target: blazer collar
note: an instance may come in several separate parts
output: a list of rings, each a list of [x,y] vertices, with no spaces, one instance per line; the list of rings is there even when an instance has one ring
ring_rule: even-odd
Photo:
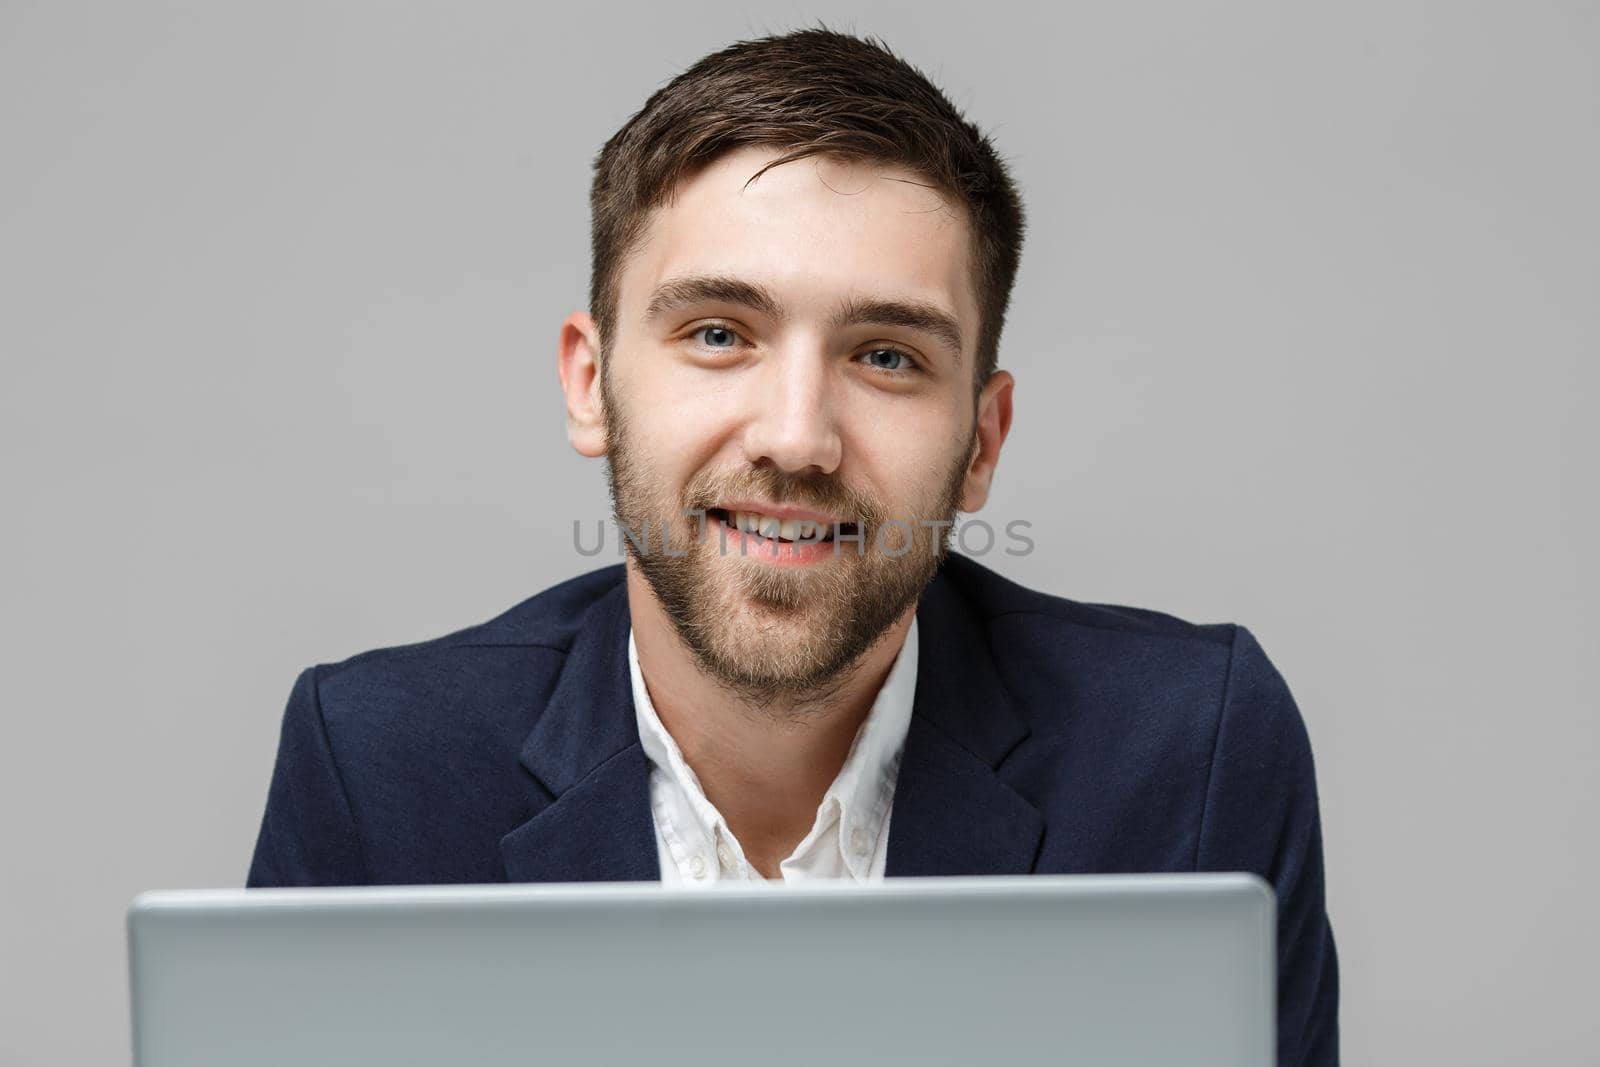
[[[1030,873],[1045,826],[1041,813],[1000,778],[995,770],[1030,732],[1000,678],[981,620],[942,569],[925,591],[918,608],[919,650],[915,703],[899,771],[890,822],[886,876],[908,876]],[[532,798],[534,815],[499,841],[508,879],[523,882],[659,881],[660,870],[649,796],[649,764],[639,739],[626,652],[629,623],[626,583],[621,581],[592,605],[571,646],[547,705],[520,751],[520,761],[541,788]]]
[[[901,763],[890,822],[886,877],[1032,873],[1045,826],[1042,813],[1000,778],[996,769],[1031,732],[999,675],[983,620],[950,578],[948,563],[925,590],[918,609],[920,648],[914,712]]]
[[[534,816],[500,840],[501,855],[509,881],[528,882],[659,881],[660,875],[648,786],[649,767],[638,736],[626,655],[629,615],[625,580],[619,582],[590,607],[575,636],[546,707],[520,751],[520,761],[544,790],[533,797]]]

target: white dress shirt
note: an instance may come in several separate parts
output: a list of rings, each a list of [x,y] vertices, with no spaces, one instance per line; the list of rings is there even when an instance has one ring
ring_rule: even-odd
[[[811,830],[780,865],[782,884],[814,879],[845,879],[857,882],[881,881],[884,876],[892,801],[904,742],[911,721],[919,642],[914,616],[905,641],[857,734],[841,770],[824,795]],[[641,672],[633,633],[630,627],[628,653],[639,734],[651,766],[649,788],[663,884],[710,885],[720,882],[772,884],[748,862],[742,849],[720,812],[709,802],[697,778],[656,713]]]

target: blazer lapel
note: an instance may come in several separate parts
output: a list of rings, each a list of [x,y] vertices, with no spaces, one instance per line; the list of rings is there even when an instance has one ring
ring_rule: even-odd
[[[500,851],[510,882],[659,881],[660,873],[649,796],[649,766],[638,737],[627,656],[629,617],[625,583],[620,583],[589,609],[590,617],[574,639],[548,703],[520,752],[520,761],[538,782],[532,818],[500,839]]]
[[[886,861],[887,877],[1031,873],[1045,826],[1041,813],[1000,778],[995,770],[1030,732],[999,676],[984,629],[968,602],[942,572],[925,590],[919,608],[919,667],[913,710],[896,786]],[[649,795],[649,765],[638,736],[626,650],[629,621],[625,584],[621,583],[590,608],[590,618],[575,638],[545,710],[521,749],[520,762],[534,777],[532,817],[499,841],[508,880],[533,882],[660,881],[660,872]]]
[[[997,776],[996,769],[1029,732],[996,668],[985,631],[973,609],[942,571],[925,591],[918,609],[919,663],[913,715],[902,758],[890,821],[886,876],[1025,874],[1033,871],[1044,829],[1042,813]]]

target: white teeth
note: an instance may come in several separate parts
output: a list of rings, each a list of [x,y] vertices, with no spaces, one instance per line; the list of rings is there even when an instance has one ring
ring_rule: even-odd
[[[818,541],[828,528],[828,524],[809,520],[780,519],[749,511],[734,511],[729,514],[735,527],[743,532],[755,534],[771,539],[781,538],[788,541],[804,540],[810,542]]]

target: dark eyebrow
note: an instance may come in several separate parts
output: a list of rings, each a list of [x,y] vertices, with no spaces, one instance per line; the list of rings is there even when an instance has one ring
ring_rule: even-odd
[[[645,310],[645,320],[651,320],[682,307],[699,303],[712,302],[730,303],[748,307],[780,321],[783,317],[783,308],[765,288],[733,277],[704,275],[696,275],[670,279],[660,284],[653,292]]]
[[[962,332],[958,323],[953,317],[934,305],[920,301],[908,301],[865,298],[850,298],[843,302],[830,321],[830,327],[835,329],[851,325],[880,325],[895,326],[919,331],[938,338],[951,350],[956,362],[960,363],[963,346]]]
[[[916,330],[935,337],[951,350],[958,364],[963,350],[963,333],[957,319],[935,305],[920,301],[855,297],[844,299],[827,324],[831,330],[853,325],[888,325]],[[719,302],[748,307],[780,322],[785,318],[785,311],[779,301],[765,287],[733,277],[713,275],[695,275],[669,279],[655,288],[646,307],[645,318],[651,320],[677,309],[698,303]]]

